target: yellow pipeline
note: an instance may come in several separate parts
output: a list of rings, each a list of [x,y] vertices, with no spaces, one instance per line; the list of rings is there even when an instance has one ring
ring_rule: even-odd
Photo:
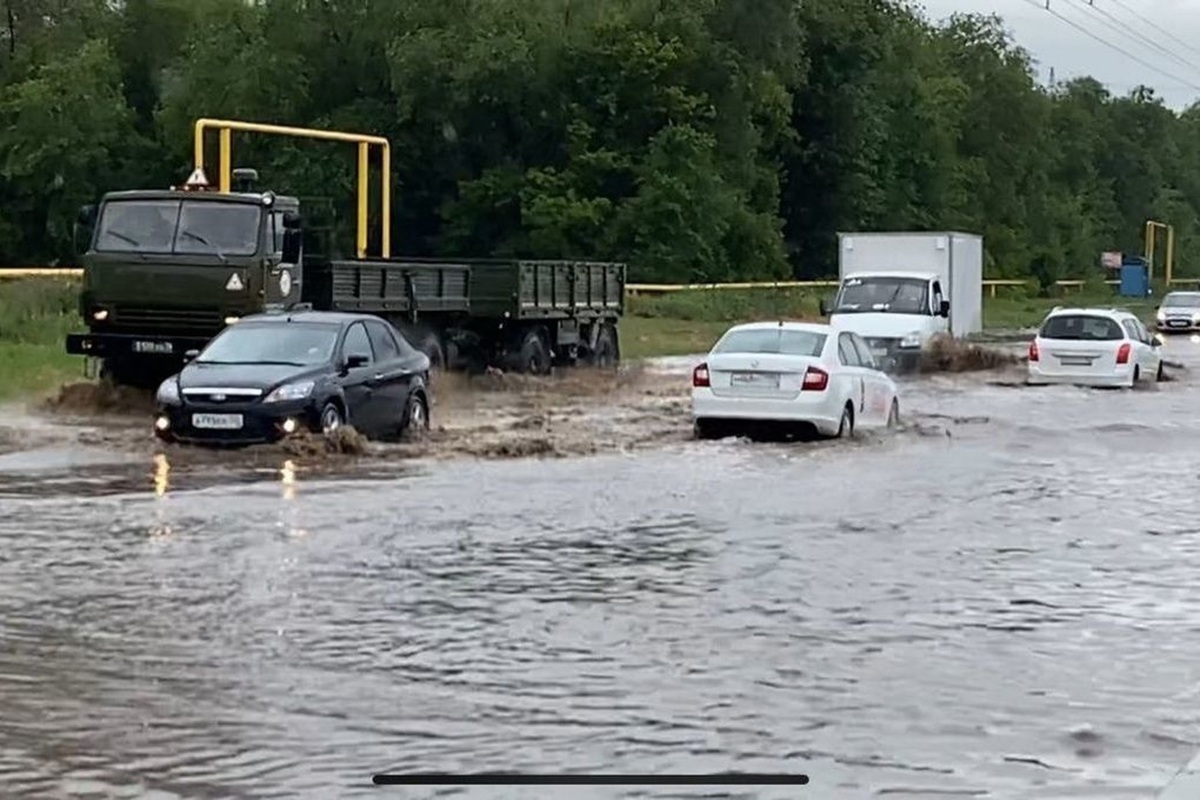
[[[220,132],[219,191],[227,193],[231,189],[231,131],[269,134],[358,144],[358,190],[357,249],[359,258],[366,257],[369,198],[369,147],[377,144],[381,149],[381,257],[390,258],[390,215],[391,211],[390,180],[391,163],[390,154],[390,142],[385,138],[371,135],[231,120],[202,118],[194,122],[194,169],[204,169],[204,134],[207,129],[216,127]]]

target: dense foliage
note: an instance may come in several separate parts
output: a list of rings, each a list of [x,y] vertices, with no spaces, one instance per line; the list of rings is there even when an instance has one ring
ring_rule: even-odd
[[[1200,111],[1175,114],[1145,90],[1117,99],[1092,80],[1080,80],[1048,93],[1035,83],[1027,54],[1009,41],[999,20],[961,15],[936,27],[909,8],[884,0],[445,0],[9,0],[0,40],[0,263],[72,263],[74,210],[108,190],[178,184],[190,169],[192,120],[209,116],[361,131],[388,136],[393,143],[394,254],[567,256],[628,259],[636,279],[673,281],[828,275],[833,268],[835,230],[958,228],[986,235],[989,276],[1057,278],[1095,273],[1101,250],[1141,251],[1143,224],[1150,217],[1174,223],[1184,264],[1200,249]],[[342,216],[353,212],[354,152],[350,145],[235,134],[235,165],[255,166],[271,188],[329,200]]]

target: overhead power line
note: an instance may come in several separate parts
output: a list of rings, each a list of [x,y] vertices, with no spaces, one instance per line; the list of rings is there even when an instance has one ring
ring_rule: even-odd
[[[1200,92],[1200,85],[1182,78],[1176,74],[1166,71],[1161,68],[1097,34],[1051,7],[1050,0],[1045,0],[1044,4],[1038,0],[1024,0],[1029,4],[1052,15],[1073,28],[1101,44],[1119,53],[1164,77]]]
[[[1200,74],[1200,66],[1175,52],[1169,48],[1131,27],[1128,22],[1114,15],[1097,4],[1096,0],[1079,0],[1087,7],[1101,15],[1099,21],[1111,30],[1114,30],[1117,34],[1135,39],[1140,44],[1155,50],[1180,64],[1190,70]]]

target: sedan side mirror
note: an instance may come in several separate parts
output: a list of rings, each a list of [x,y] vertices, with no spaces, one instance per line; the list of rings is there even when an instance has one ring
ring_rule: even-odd
[[[939,312],[939,316],[944,318],[948,318],[950,311],[951,306],[950,301],[943,299],[940,304]]]
[[[347,356],[345,363],[347,369],[353,369],[362,367],[368,364],[370,359],[365,355],[357,354]]]
[[[185,362],[189,362],[195,359],[199,355],[200,351],[196,349],[191,349],[184,352],[183,358]]]
[[[1161,336],[1156,334],[1150,338],[1149,345],[1154,348],[1160,347],[1164,342]]]

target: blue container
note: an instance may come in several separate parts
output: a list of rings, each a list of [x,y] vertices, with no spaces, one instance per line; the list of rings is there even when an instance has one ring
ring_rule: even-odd
[[[1127,297],[1148,297],[1151,292],[1149,277],[1149,265],[1144,258],[1137,257],[1124,259],[1120,271],[1120,295]]]

